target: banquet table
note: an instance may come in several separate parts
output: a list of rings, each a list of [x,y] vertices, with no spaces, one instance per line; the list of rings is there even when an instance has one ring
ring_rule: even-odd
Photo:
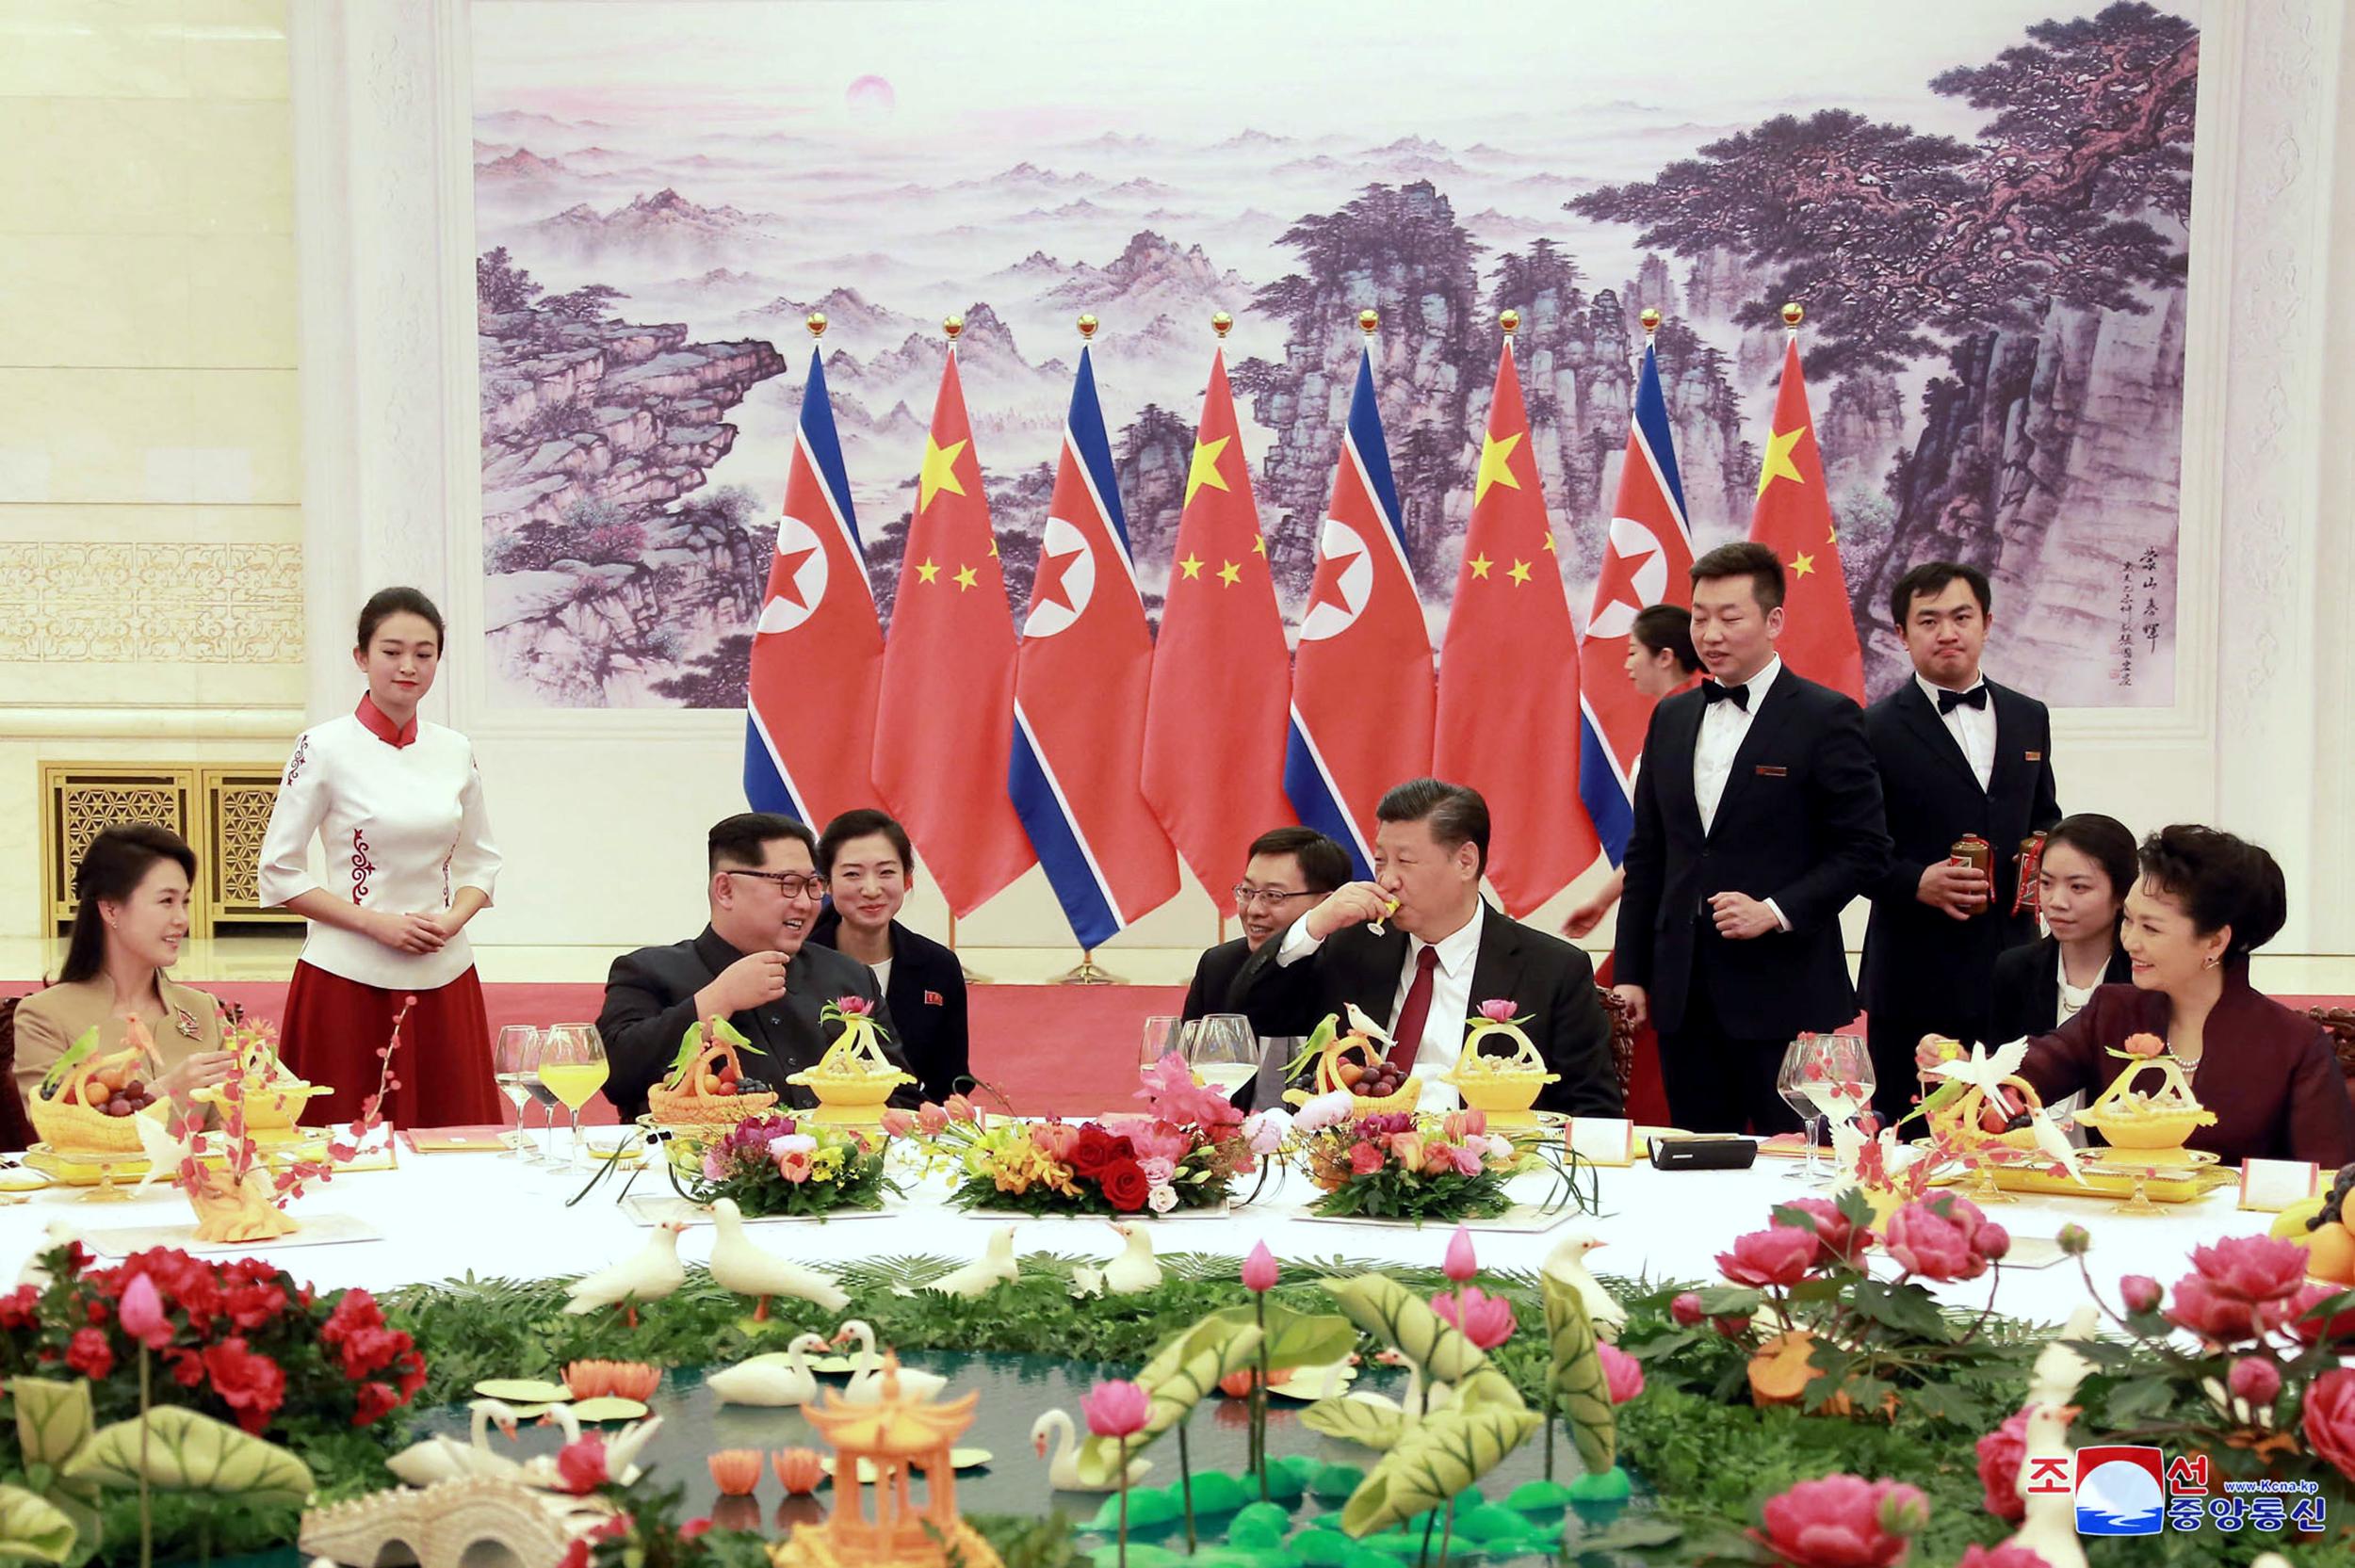
[[[397,1169],[349,1172],[308,1189],[292,1211],[317,1236],[330,1216],[350,1216],[379,1235],[377,1239],[235,1247],[226,1254],[264,1257],[323,1289],[361,1285],[374,1290],[466,1276],[521,1279],[566,1277],[598,1269],[644,1247],[652,1232],[616,1205],[625,1172],[616,1171],[575,1204],[587,1172],[550,1171],[488,1153],[418,1153],[401,1145]],[[1813,1192],[1784,1161],[1762,1160],[1749,1170],[1658,1172],[1646,1164],[1598,1171],[1598,1212],[1570,1214],[1545,1231],[1480,1230],[1475,1237],[1483,1268],[1534,1271],[1556,1243],[1583,1230],[1606,1244],[1588,1262],[1603,1277],[1712,1283],[1719,1277],[1713,1259],[1738,1234],[1768,1225],[1772,1204]],[[1312,1219],[1307,1209],[1316,1191],[1299,1172],[1282,1172],[1254,1201],[1215,1215],[1178,1215],[1151,1221],[1156,1251],[1241,1256],[1263,1239],[1279,1258],[1437,1267],[1452,1228]],[[2088,1270],[2113,1305],[2120,1275],[2138,1272],[2169,1284],[2186,1270],[2190,1248],[2222,1236],[2264,1232],[2270,1217],[2238,1210],[2229,1186],[2149,1216],[2121,1214],[2115,1201],[2023,1195],[1987,1210],[2017,1238],[2048,1238],[2072,1221],[2092,1234]],[[757,1245],[819,1266],[881,1256],[928,1254],[964,1261],[979,1256],[996,1220],[950,1209],[943,1177],[917,1181],[880,1216],[755,1224]],[[82,1203],[80,1188],[51,1188],[0,1209],[0,1283],[44,1246],[57,1224],[107,1253],[110,1231],[190,1223],[186,1200],[159,1186],[125,1203]],[[2038,1269],[2005,1267],[1996,1285],[1996,1310],[2023,1321],[2057,1323],[2087,1298],[2074,1260],[2063,1258]],[[1019,1220],[1015,1251],[1101,1258],[1118,1251],[1120,1239],[1100,1218]],[[1989,1301],[1989,1279],[1935,1287],[1949,1304],[1977,1308]],[[708,1257],[712,1231],[699,1224],[680,1237],[680,1256],[691,1265]],[[637,1173],[633,1193],[673,1196],[669,1181],[652,1168]],[[1542,1203],[1548,1179],[1521,1177],[1517,1197]]]

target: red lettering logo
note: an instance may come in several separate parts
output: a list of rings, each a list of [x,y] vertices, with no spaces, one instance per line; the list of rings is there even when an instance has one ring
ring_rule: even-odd
[[[2167,1485],[2171,1495],[2206,1495],[2210,1490],[2208,1455],[2203,1454],[2177,1456],[2169,1463],[2167,1473]]]
[[[2071,1490],[2070,1462],[2063,1458],[2032,1458],[2030,1462],[2030,1473],[2025,1492],[2043,1494],[2069,1494]]]

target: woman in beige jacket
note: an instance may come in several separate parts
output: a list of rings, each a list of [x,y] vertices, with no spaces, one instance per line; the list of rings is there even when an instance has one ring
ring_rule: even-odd
[[[66,958],[57,981],[22,1000],[15,1014],[15,1082],[25,1104],[34,1101],[43,1077],[77,1039],[95,1026],[100,1052],[121,1049],[129,1018],[142,1020],[154,1043],[163,1066],[150,1086],[156,1094],[179,1097],[227,1079],[234,1060],[221,1047],[221,1019],[214,996],[169,980],[163,971],[176,961],[188,926],[187,907],[196,857],[183,839],[164,829],[143,823],[106,828],[94,838],[75,872],[77,908]]]

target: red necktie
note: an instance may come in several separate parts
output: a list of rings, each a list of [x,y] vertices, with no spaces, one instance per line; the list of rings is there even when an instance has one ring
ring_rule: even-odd
[[[1412,1072],[1430,1009],[1434,988],[1434,973],[1437,964],[1436,949],[1425,944],[1417,956],[1415,975],[1409,986],[1393,1032],[1394,1046],[1389,1059],[1403,1073]]]

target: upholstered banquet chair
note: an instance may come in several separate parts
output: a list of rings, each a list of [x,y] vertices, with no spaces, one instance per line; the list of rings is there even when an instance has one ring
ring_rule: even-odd
[[[2329,1034],[2351,1099],[2355,1099],[2355,1010],[2342,1007],[2317,1007],[2309,1010],[2309,1013]]]

